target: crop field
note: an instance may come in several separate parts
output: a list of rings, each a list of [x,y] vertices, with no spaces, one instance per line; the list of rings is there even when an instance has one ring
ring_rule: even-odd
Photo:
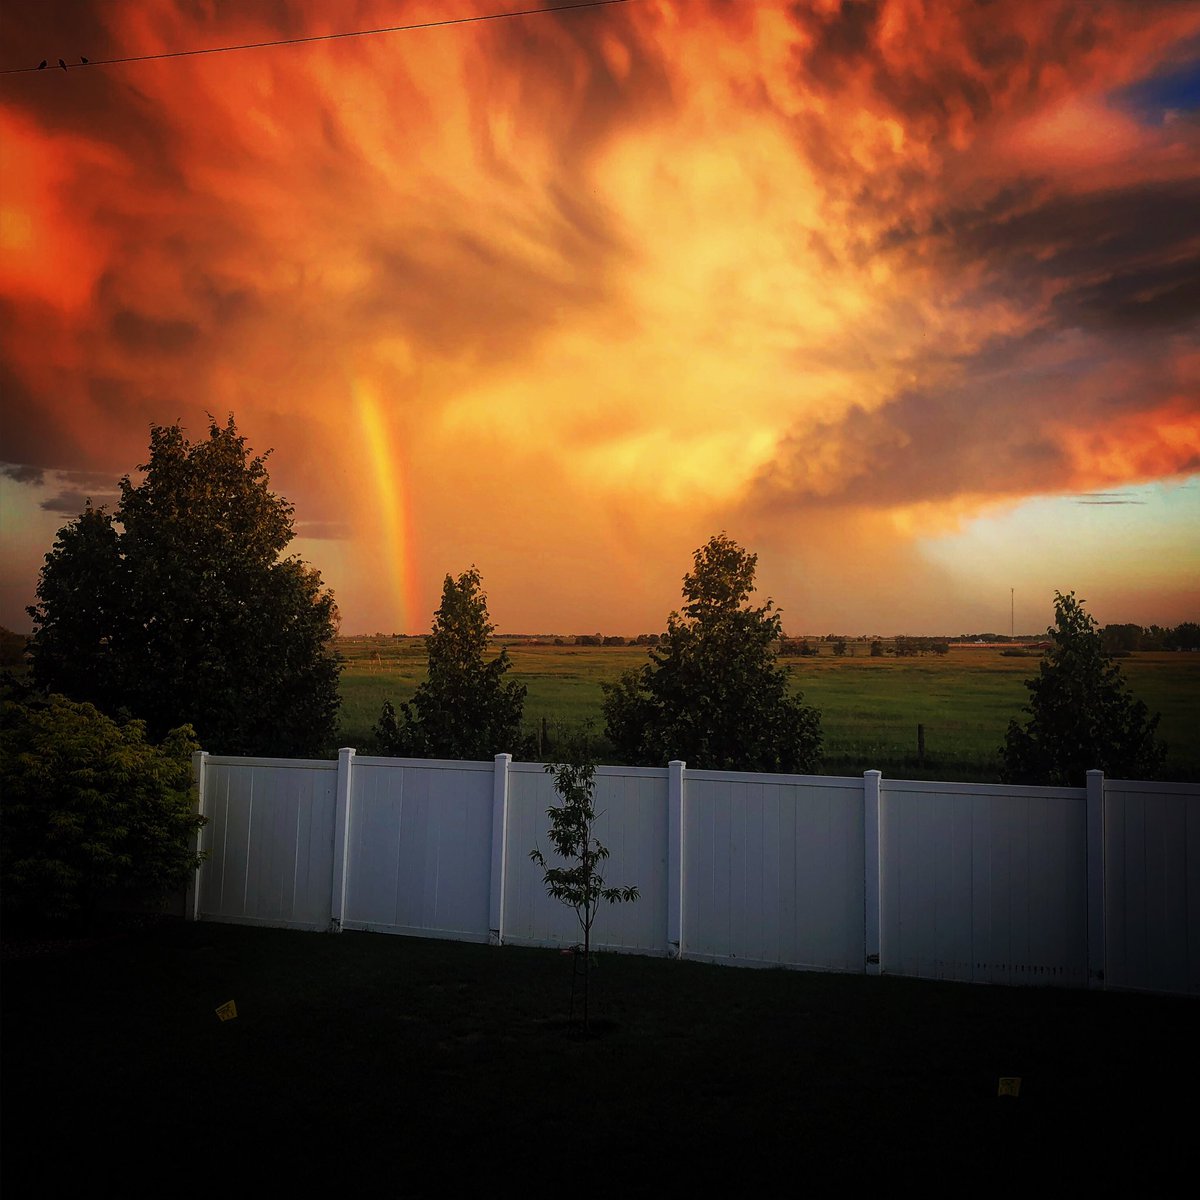
[[[851,775],[875,768],[894,778],[933,778],[964,781],[997,781],[999,769],[998,751],[1010,718],[1024,719],[1020,709],[1029,696],[1023,682],[1037,673],[1039,658],[1034,650],[1026,657],[1004,656],[1002,646],[953,646],[946,656],[870,657],[866,642],[854,643],[847,657],[834,657],[825,643],[817,657],[783,657],[798,691],[821,711],[825,742],[824,772]],[[542,737],[542,756],[549,758],[568,732],[591,720],[604,759],[601,684],[646,663],[645,647],[556,646],[550,643],[500,638],[512,657],[512,676],[528,686],[525,714],[528,731]],[[410,697],[426,671],[425,648],[422,638],[357,637],[340,640],[346,666],[342,676],[343,705],[340,743],[366,750],[384,699],[397,703]],[[1169,745],[1166,778],[1198,780],[1200,771],[1200,653],[1147,652],[1118,660],[1134,694],[1162,716],[1158,735]],[[918,759],[918,724],[924,726],[925,756]]]

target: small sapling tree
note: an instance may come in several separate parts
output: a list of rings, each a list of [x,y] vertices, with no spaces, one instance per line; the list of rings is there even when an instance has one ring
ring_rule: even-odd
[[[554,853],[565,865],[554,866],[537,846],[530,853],[531,860],[543,869],[547,894],[575,911],[583,937],[582,948],[575,947],[576,969],[581,953],[583,966],[583,1032],[590,1032],[590,1009],[591,931],[600,905],[632,902],[640,898],[637,886],[607,887],[598,867],[609,857],[609,852],[593,834],[597,814],[594,807],[595,763],[581,745],[572,752],[573,761],[546,764],[545,770],[552,777],[560,802],[546,810],[550,821],[549,839]],[[574,979],[573,975],[572,1020],[574,1000]]]

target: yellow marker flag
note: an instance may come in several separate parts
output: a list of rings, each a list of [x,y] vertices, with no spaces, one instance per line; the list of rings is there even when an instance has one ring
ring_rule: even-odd
[[[237,1011],[235,1002],[232,1000],[216,1008],[215,1012],[222,1022],[233,1019],[237,1017]]]
[[[999,1077],[998,1096],[1002,1097],[1006,1096],[1015,1097],[1019,1097],[1021,1082],[1021,1077]]]

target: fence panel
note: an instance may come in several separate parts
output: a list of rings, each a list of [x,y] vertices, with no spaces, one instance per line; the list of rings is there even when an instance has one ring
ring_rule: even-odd
[[[885,780],[881,792],[882,965],[885,972],[922,977],[994,983],[1087,986],[1086,793],[1084,789],[1025,788]]]
[[[1196,785],[1119,781],[1106,781],[1104,802],[1105,868],[1106,980],[1108,986],[1200,995],[1200,789]]]
[[[210,854],[200,871],[199,886],[200,915],[206,918],[324,930],[330,922],[336,764],[278,760],[207,759],[205,809],[208,820],[201,837],[201,848]]]
[[[859,972],[865,970],[864,859],[863,785],[861,781],[697,771],[687,772],[684,811],[684,949],[689,958]]]
[[[667,952],[667,816],[668,772],[664,769],[601,767],[596,772],[595,806],[598,814],[594,834],[611,852],[600,868],[607,886],[638,886],[641,898],[635,903],[602,907],[593,929],[597,947],[647,953]],[[582,940],[574,911],[546,895],[542,869],[529,860],[529,851],[538,845],[551,863],[555,861],[549,850],[547,809],[559,802],[552,781],[539,764],[518,763],[510,768],[504,939],[515,943],[572,945]]]
[[[596,775],[597,835],[612,851],[602,870],[609,885],[638,885],[640,901],[601,910],[595,929],[597,947],[664,954],[681,931],[682,954],[704,960],[865,971],[867,858],[879,862],[879,956],[885,973],[978,982],[1088,986],[1089,928],[1096,976],[1112,987],[1200,995],[1200,787],[1092,779],[1093,854],[1089,881],[1089,791],[886,780],[880,788],[878,848],[866,846],[863,780],[696,771],[682,772],[681,819],[672,826],[669,770],[602,766]],[[201,756],[206,861],[198,876],[195,912],[210,919],[325,930],[332,919],[339,772],[348,772],[345,880],[336,899],[346,927],[483,941],[496,914],[505,940],[530,944],[574,944],[580,937],[574,913],[545,894],[542,872],[527,856],[536,844],[549,853],[547,809],[558,802],[552,781],[538,764],[460,763],[347,756],[339,763]],[[497,830],[505,831],[504,864],[490,842]],[[504,908],[492,915],[493,884]]]
[[[354,759],[350,803],[345,927],[470,940],[487,940],[492,822],[493,764],[420,762],[367,757]]]

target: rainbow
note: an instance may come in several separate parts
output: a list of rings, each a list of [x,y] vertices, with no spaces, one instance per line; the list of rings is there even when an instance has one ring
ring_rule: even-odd
[[[383,538],[382,552],[385,559],[392,601],[397,610],[394,631],[408,633],[417,632],[418,621],[415,583],[414,546],[410,528],[410,507],[405,479],[405,473],[387,415],[372,386],[359,378],[353,382],[351,389],[373,476]]]

